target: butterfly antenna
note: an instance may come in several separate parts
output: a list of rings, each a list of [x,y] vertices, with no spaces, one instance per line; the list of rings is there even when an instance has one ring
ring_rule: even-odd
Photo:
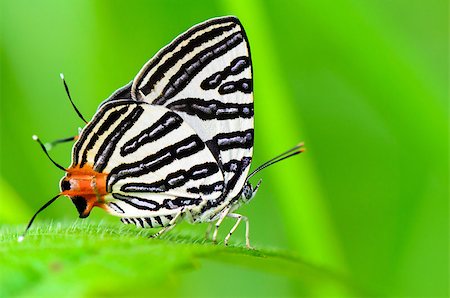
[[[59,144],[73,141],[77,140],[78,136],[73,136],[71,137],[65,138],[54,140],[55,141],[45,143],[44,145],[49,152],[53,147],[54,147]]]
[[[29,222],[23,234],[18,237],[18,242],[22,242],[23,241],[26,234],[38,214],[45,209],[54,202],[57,198],[61,196],[61,194],[58,194],[58,195],[54,197],[49,201],[42,206],[33,216]]]
[[[66,92],[73,107],[78,115],[86,124],[88,123],[78,109],[75,105],[71,97],[69,89],[64,77],[63,73],[60,73],[60,76],[63,82],[65,89]]]
[[[283,160],[301,153],[305,151],[304,144],[305,143],[299,143],[299,144],[287,151],[271,159],[258,167],[249,174],[246,180],[246,182],[257,173],[262,170],[269,166],[279,162]]]
[[[39,144],[44,152],[50,160],[55,166],[59,168],[65,172],[66,170],[66,169],[54,161],[50,156],[45,146],[36,135],[33,135],[32,138],[34,140],[39,143]]]

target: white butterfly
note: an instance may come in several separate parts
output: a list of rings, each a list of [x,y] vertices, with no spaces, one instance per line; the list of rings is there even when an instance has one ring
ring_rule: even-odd
[[[218,229],[225,216],[238,219],[224,242],[228,243],[229,238],[242,220],[246,221],[246,246],[250,247],[248,218],[233,212],[244,203],[248,203],[254,196],[260,184],[253,187],[248,180],[255,173],[269,165],[303,151],[301,144],[264,164],[249,175],[254,140],[252,64],[247,36],[239,20],[234,17],[222,17],[209,20],[191,28],[162,49],[142,68],[133,81],[118,90],[102,103],[93,118],[81,131],[73,147],[71,167],[65,170],[66,174],[61,181],[61,193],[42,207],[31,220],[27,230],[37,214],[61,195],[68,196],[74,203],[81,217],[87,217],[94,206],[100,207],[113,215],[119,216],[124,224],[132,223],[140,227],[163,227],[155,236],[162,234],[175,226],[181,218],[191,223],[216,222],[212,241],[216,241]]]

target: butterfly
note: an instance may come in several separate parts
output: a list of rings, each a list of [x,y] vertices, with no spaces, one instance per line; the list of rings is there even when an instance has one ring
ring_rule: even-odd
[[[132,81],[116,91],[100,105],[92,119],[82,129],[77,137],[59,140],[52,144],[74,139],[72,151],[72,164],[66,169],[52,160],[47,151],[47,146],[34,136],[52,162],[66,172],[60,183],[61,192],[36,212],[27,227],[26,232],[38,213],[55,201],[60,196],[66,196],[73,202],[81,218],[88,217],[93,207],[100,207],[112,215],[120,217],[122,222],[144,228],[162,228],[153,236],[158,236],[170,230],[182,219],[192,223],[216,223],[212,239],[216,241],[219,227],[227,216],[237,221],[224,240],[225,245],[242,220],[246,223],[246,246],[250,248],[249,233],[249,223],[248,218],[235,212],[241,205],[251,201],[260,186],[261,180],[254,186],[248,181],[252,176],[269,165],[302,152],[303,144],[298,145],[262,165],[249,174],[254,142],[254,115],[252,65],[248,39],[240,22],[236,17],[228,16],[211,19],[197,25],[180,35],[147,62]],[[72,101],[66,82],[62,77],[67,94],[78,115],[85,120]]]

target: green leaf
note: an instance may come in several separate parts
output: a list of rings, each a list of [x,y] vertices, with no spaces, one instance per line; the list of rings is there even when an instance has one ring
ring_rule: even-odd
[[[78,221],[73,224],[42,224],[34,226],[22,242],[18,242],[17,238],[23,230],[23,226],[4,226],[1,230],[1,253],[0,260],[3,276],[0,282],[0,296],[62,296],[81,297],[116,295],[139,296],[148,293],[164,295],[177,295],[184,290],[181,286],[195,272],[206,270],[202,265],[213,263],[232,267],[235,272],[248,270],[274,278],[297,281],[305,293],[317,293],[330,287],[343,289],[347,292],[356,292],[356,287],[343,277],[327,270],[305,262],[295,255],[285,251],[270,249],[247,249],[240,245],[226,247],[222,244],[215,245],[195,235],[188,229],[172,231],[160,239],[149,239],[154,230],[139,230],[134,227],[112,225],[103,223],[94,224]],[[233,277],[221,280],[221,272],[215,272],[212,276],[224,295],[233,293],[227,287],[233,284]],[[249,283],[255,273],[252,273],[248,275]],[[254,283],[256,293],[259,285]]]

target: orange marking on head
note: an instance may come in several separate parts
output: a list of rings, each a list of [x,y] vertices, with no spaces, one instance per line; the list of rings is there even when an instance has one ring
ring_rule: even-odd
[[[109,193],[106,188],[106,179],[108,174],[96,172],[91,166],[86,164],[81,168],[78,166],[68,168],[66,175],[61,181],[61,194],[70,197],[80,213],[80,217],[87,217],[94,206],[98,206],[104,208],[105,201],[103,196]]]

